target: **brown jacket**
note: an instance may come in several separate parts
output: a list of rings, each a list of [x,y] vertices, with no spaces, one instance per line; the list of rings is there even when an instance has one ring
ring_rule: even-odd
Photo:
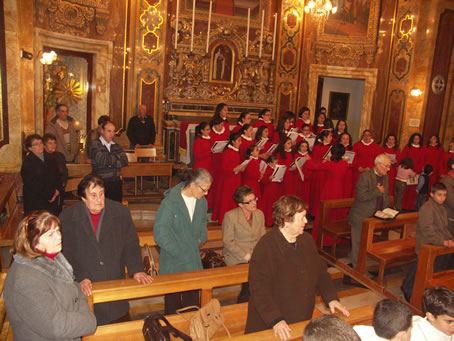
[[[434,199],[430,198],[419,210],[416,234],[416,252],[418,255],[421,244],[429,244],[439,246],[443,246],[443,242],[446,240],[451,240],[454,239],[448,229],[448,225],[447,212],[445,207],[437,203]]]
[[[448,218],[449,222],[448,223],[448,227],[452,235],[453,234],[454,236],[454,178],[448,174],[448,175],[444,176],[441,181],[447,188],[448,192],[447,194],[447,198],[444,204],[447,210]]]
[[[271,328],[274,324],[283,319],[289,324],[311,319],[315,303],[316,294],[320,294],[326,304],[338,298],[333,284],[327,271],[326,264],[319,255],[312,237],[307,232],[297,238],[296,249],[291,245],[277,228],[273,229],[262,237],[255,248],[250,262],[249,275],[249,282],[251,295],[249,300],[247,321],[245,333],[251,333]]]

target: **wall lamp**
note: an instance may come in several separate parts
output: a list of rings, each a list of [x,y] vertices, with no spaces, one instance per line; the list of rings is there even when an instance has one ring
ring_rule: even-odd
[[[24,50],[25,49],[21,49],[20,52],[20,57],[23,59],[32,60],[33,58],[33,54]]]
[[[417,97],[421,96],[423,92],[419,89],[417,88],[413,88],[412,90],[411,88],[410,95],[416,97]]]

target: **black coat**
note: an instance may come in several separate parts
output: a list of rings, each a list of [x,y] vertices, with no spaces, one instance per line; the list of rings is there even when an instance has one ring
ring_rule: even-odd
[[[59,215],[59,209],[58,198],[51,203],[49,203],[55,193],[55,190],[59,190],[60,194],[63,190],[63,188],[60,175],[56,161],[54,159],[44,155],[44,162],[38,157],[34,153],[30,152],[24,159],[21,170],[21,175],[23,180],[24,214],[26,215],[36,210],[46,210],[55,215]]]
[[[128,208],[112,200],[105,199],[105,208],[98,222],[97,235],[95,236],[91,218],[85,202],[80,202],[74,206],[66,208],[59,216],[62,224],[63,248],[62,252],[74,269],[75,281],[80,282],[88,277],[92,282],[125,279],[125,265],[131,278],[135,273],[144,271],[138,237]],[[95,313],[98,325],[107,324],[127,314],[129,310],[129,305],[127,301],[119,301],[110,303],[95,304]]]

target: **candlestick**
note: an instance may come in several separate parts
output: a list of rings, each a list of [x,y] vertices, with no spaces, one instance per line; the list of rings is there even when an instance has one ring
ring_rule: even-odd
[[[248,8],[248,15],[247,28],[246,43],[246,47],[245,56],[248,57],[248,43],[249,37],[250,21],[250,8]]]
[[[175,30],[175,50],[177,49],[178,39],[178,29],[179,11],[179,0],[177,0],[176,9],[176,13]]]
[[[276,36],[277,26],[277,13],[275,13],[274,16],[274,25],[273,40],[272,57],[272,61],[274,61],[275,53]]]
[[[210,31],[211,22],[212,8],[212,1],[210,1],[209,11],[208,26],[207,36],[206,49],[206,53],[208,54],[209,49]]]
[[[262,12],[262,17],[261,26],[260,41],[259,54],[259,58],[261,58],[262,52],[263,37],[264,23],[264,15],[265,11],[263,9]]]
[[[195,10],[196,0],[193,0],[193,4],[192,19],[192,23],[191,40],[190,50],[192,53],[193,49],[194,38],[195,20]]]

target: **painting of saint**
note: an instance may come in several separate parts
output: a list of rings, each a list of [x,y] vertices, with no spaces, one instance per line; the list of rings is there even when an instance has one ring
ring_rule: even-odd
[[[325,24],[324,31],[325,34],[346,36],[355,37],[364,37],[367,35],[371,3],[371,0],[338,0],[338,11],[334,14],[330,14]]]
[[[233,83],[234,58],[234,54],[230,46],[223,44],[219,44],[214,48],[212,52],[211,75],[211,81],[220,82],[224,82]]]
[[[349,102],[349,98],[350,94],[348,93],[334,92],[330,92],[329,99],[328,113],[330,118],[333,120],[346,120],[348,111]]]

